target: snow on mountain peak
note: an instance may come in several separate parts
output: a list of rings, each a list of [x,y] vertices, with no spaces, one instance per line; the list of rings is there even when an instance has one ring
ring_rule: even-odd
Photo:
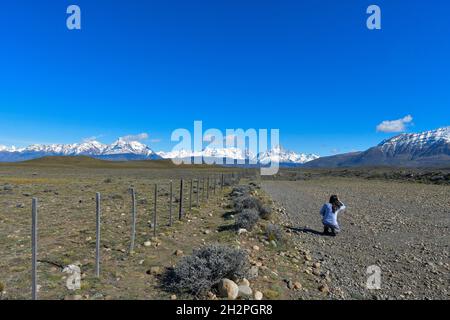
[[[383,141],[378,145],[384,152],[392,152],[401,149],[411,149],[420,150],[425,149],[431,147],[436,144],[443,143],[450,143],[450,126],[434,130],[426,131],[419,133],[404,133]]]
[[[102,154],[108,155],[127,154],[146,155],[150,155],[154,153],[148,146],[138,141],[130,141],[120,138],[112,144],[106,147]]]
[[[249,160],[265,164],[272,162],[302,164],[318,158],[319,156],[311,154],[298,154],[292,151],[285,151],[281,146],[277,145],[270,150],[256,155],[248,150],[244,150],[236,147],[219,148],[208,146],[202,151],[195,152],[187,150],[182,150],[167,152],[158,152],[157,154],[163,158],[168,159],[183,159],[193,157],[216,158],[223,158],[239,160]]]
[[[143,156],[150,156],[155,153],[147,146],[137,141],[128,141],[120,138],[110,145],[107,145],[95,140],[89,140],[81,143],[69,144],[33,144],[25,148],[20,149],[13,147],[0,146],[0,152],[9,152],[36,153],[48,155],[65,155],[69,156],[82,155],[95,156],[110,155],[131,154]]]
[[[285,150],[282,146],[279,145],[265,152],[264,152],[259,155],[259,162],[265,164],[272,162],[287,163],[302,164],[319,158],[319,156],[314,154],[307,154],[301,153],[299,154],[289,150]]]
[[[184,159],[192,157],[215,158],[241,160],[248,160],[255,163],[267,164],[273,162],[298,164],[302,164],[318,158],[318,155],[297,153],[283,149],[279,144],[268,151],[258,154],[253,154],[250,150],[237,147],[222,147],[208,146],[201,151],[181,150],[176,150],[168,152],[155,152],[146,145],[138,141],[122,138],[118,138],[116,141],[108,145],[95,140],[87,140],[81,143],[69,144],[34,144],[25,148],[19,149],[12,147],[0,146],[0,152],[13,152],[23,154],[32,157],[50,155],[58,155],[73,156],[80,155],[106,157],[112,157],[124,155],[131,155],[146,159],[158,157],[166,159]]]

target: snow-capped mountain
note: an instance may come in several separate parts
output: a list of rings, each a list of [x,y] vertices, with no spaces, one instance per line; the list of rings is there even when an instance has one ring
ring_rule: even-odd
[[[128,141],[121,138],[109,145],[93,140],[80,143],[68,144],[34,144],[24,148],[0,146],[0,161],[10,162],[17,161],[22,161],[47,156],[78,156],[83,155],[101,159],[112,160],[133,160],[156,159],[161,159],[158,155],[146,145],[136,141]]]
[[[124,160],[165,159],[186,159],[199,158],[211,164],[215,159],[218,164],[226,162],[226,163],[247,164],[255,165],[257,164],[266,165],[279,160],[279,164],[299,165],[318,158],[318,155],[308,154],[301,154],[285,150],[279,146],[258,155],[252,153],[248,150],[235,147],[217,147],[209,146],[201,151],[194,152],[189,150],[183,150],[164,152],[165,151],[155,152],[146,145],[138,141],[131,141],[121,138],[110,144],[104,144],[98,141],[92,140],[71,144],[34,144],[24,148],[0,146],[0,161],[8,162],[29,160],[46,156],[88,156],[101,159],[110,160]]]
[[[120,138],[112,144],[108,146],[103,150],[102,154],[105,155],[128,154],[133,154],[137,155],[150,156],[155,153],[149,147],[142,143],[137,141],[128,141]]]
[[[283,149],[280,145],[272,149],[260,154],[258,158],[260,164],[267,164],[272,162],[276,162],[290,164],[288,163],[295,164],[302,164],[316,159],[320,156],[313,154],[295,153],[295,152]]]
[[[445,127],[434,130],[416,133],[401,134],[383,141],[378,145],[363,152],[356,152],[348,154],[344,154],[328,157],[324,157],[308,163],[307,166],[312,167],[340,167],[363,166],[446,166],[450,167],[450,127]]]
[[[405,154],[412,156],[410,157],[426,156],[430,156],[447,152],[449,154],[450,138],[450,125],[449,127],[441,128],[436,130],[428,131],[420,133],[404,134],[385,140],[378,145],[378,148],[384,153],[390,156]]]
[[[184,159],[188,160],[194,158],[199,158],[206,161],[207,159],[211,161],[217,160],[217,163],[222,163],[223,159],[234,160],[246,161],[255,157],[249,151],[234,147],[228,148],[220,148],[208,147],[201,151],[181,150],[172,151],[168,152],[157,152],[158,155],[165,159]]]
[[[103,153],[107,146],[97,141],[87,141],[87,142],[71,144],[54,144],[46,145],[34,144],[22,149],[10,149],[9,151],[13,152],[15,151],[19,152],[38,153],[43,153],[65,155],[99,155]]]
[[[157,152],[158,155],[165,159],[186,159],[193,158],[226,159],[238,160],[245,161],[250,164],[260,164],[265,165],[277,161],[283,164],[302,164],[318,158],[319,156],[312,154],[301,154],[285,150],[278,146],[270,150],[257,155],[252,153],[248,150],[244,150],[236,147],[226,148],[220,148],[208,147],[201,151],[194,152],[186,150],[182,150],[167,152]]]

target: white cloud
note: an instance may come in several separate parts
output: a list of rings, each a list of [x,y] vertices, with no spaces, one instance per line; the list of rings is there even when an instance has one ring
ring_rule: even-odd
[[[402,132],[406,130],[407,125],[411,123],[413,121],[413,117],[410,115],[409,115],[397,120],[386,120],[379,124],[376,128],[377,132],[393,133],[394,132]]]
[[[131,135],[127,135],[119,138],[121,139],[128,142],[133,141],[140,141],[147,140],[149,138],[149,134],[147,133],[139,133],[141,134]]]

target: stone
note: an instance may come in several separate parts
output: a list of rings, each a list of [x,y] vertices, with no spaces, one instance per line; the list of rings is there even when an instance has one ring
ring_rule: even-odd
[[[172,295],[171,295],[170,299],[173,300],[177,300],[177,296],[174,294]]]
[[[240,287],[241,285],[246,286],[250,286],[250,282],[245,278],[243,278],[239,283]]]
[[[318,288],[320,292],[325,293],[329,293],[329,287],[325,284],[322,285]]]
[[[275,248],[277,247],[277,244],[275,240],[271,240],[270,243],[271,246]]]
[[[181,256],[185,253],[183,251],[178,249],[179,250],[177,250],[173,253],[177,256]]]
[[[239,234],[237,235],[241,235],[248,232],[247,229],[243,228],[240,228],[237,233]]]
[[[144,243],[145,248],[146,247],[150,247],[152,245],[151,241],[147,241],[145,242]]]
[[[287,287],[290,289],[294,289],[294,283],[293,282],[289,280],[288,282],[287,280]]]
[[[208,299],[213,300],[217,300],[217,296],[212,292],[210,290],[207,294]]]
[[[238,296],[242,298],[247,298],[252,297],[253,293],[251,288],[249,286],[245,285],[239,285],[238,288]]]
[[[259,246],[255,245],[251,248],[255,251],[259,251],[260,247],[259,249]]]
[[[300,282],[296,281],[295,283],[294,281],[294,289],[299,290],[303,287],[302,286]]]
[[[257,300],[262,300],[263,298],[263,293],[259,291],[255,291],[254,295],[254,299]]]
[[[92,297],[92,299],[97,300],[103,299],[104,298],[103,294],[99,293],[95,293]]]
[[[218,289],[220,296],[231,300],[235,300],[238,296],[239,292],[239,288],[237,284],[231,280],[229,279],[224,278],[219,282]]]
[[[161,267],[157,266],[153,266],[145,273],[153,275],[161,275],[163,273],[163,269]]]
[[[256,266],[252,266],[249,271],[248,274],[248,279],[254,279],[258,277],[259,273],[259,268]]]

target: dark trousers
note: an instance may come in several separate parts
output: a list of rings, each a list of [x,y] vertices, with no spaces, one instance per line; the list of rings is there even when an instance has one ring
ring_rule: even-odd
[[[324,224],[324,232],[322,232],[326,235],[330,235],[335,236],[340,232],[340,230],[339,228],[335,226],[329,225]]]

